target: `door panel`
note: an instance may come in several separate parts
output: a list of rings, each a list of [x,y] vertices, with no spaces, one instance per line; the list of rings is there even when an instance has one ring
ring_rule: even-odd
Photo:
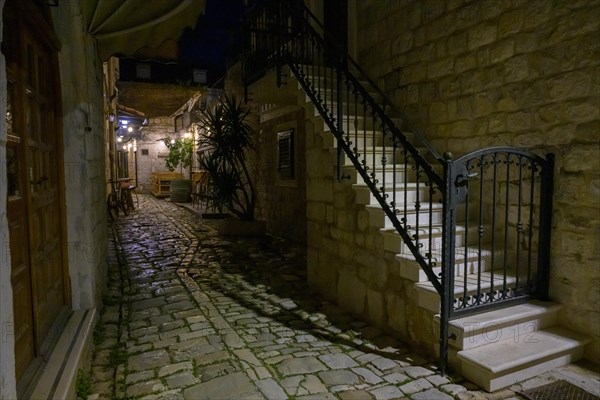
[[[15,347],[20,350],[16,353],[16,372],[17,380],[21,377],[34,356],[35,352],[34,347],[31,282],[28,239],[26,203],[23,193],[24,181],[22,172],[19,167],[22,162],[21,144],[18,137],[13,136],[11,141],[10,136],[7,149],[8,193],[7,209],[9,230],[9,243],[11,255],[11,281],[13,292],[14,331]]]
[[[59,314],[62,307],[65,303],[62,264],[61,224],[52,218],[61,214],[58,212],[59,198],[57,188],[59,187],[57,162],[59,158],[56,153],[57,131],[48,111],[49,103],[47,96],[52,96],[52,89],[47,82],[54,82],[54,77],[48,74],[52,53],[39,44],[30,31],[23,36],[26,42],[26,53],[27,67],[25,80],[27,84],[25,90],[29,105],[29,123],[27,127],[28,143],[28,161],[30,172],[30,202],[31,206],[30,217],[32,224],[31,232],[32,270],[33,304],[36,338],[38,343],[42,343],[49,333],[52,324]]]
[[[15,321],[15,351],[18,381],[35,357],[44,356],[51,329],[68,302],[64,254],[64,216],[61,192],[65,189],[60,177],[62,154],[61,135],[59,122],[60,108],[60,97],[56,43],[54,33],[37,6],[30,0],[7,0],[3,11],[4,29],[2,48],[6,57],[9,82],[9,104],[11,119],[9,134],[8,152],[12,155],[8,168],[10,185],[8,203],[9,236],[12,256],[11,265]]]

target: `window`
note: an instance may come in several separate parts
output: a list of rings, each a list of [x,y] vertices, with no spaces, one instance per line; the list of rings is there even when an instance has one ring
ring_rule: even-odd
[[[141,149],[141,154],[144,156],[148,156],[149,154],[149,149],[145,148],[143,149]]]
[[[129,176],[128,152],[126,151],[118,151],[117,166],[117,178],[128,178]]]
[[[196,83],[205,84],[207,81],[207,72],[206,70],[198,69],[193,69],[193,82]]]
[[[183,130],[184,128],[183,114],[178,114],[180,115],[175,116],[174,122],[175,126],[175,132],[179,132]]]
[[[295,179],[294,162],[294,129],[290,129],[285,131],[277,133],[278,151],[278,162],[277,166],[278,176],[281,179]]]

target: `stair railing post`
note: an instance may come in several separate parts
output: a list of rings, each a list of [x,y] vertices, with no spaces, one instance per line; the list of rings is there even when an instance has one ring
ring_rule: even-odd
[[[554,154],[547,154],[546,163],[543,167],[542,172],[540,195],[540,207],[538,263],[538,284],[537,297],[542,300],[549,300],[550,261],[552,220],[553,196],[554,166]]]
[[[442,254],[442,268],[440,302],[440,323],[439,352],[440,356],[439,363],[439,369],[442,374],[446,374],[448,367],[448,355],[449,321],[452,306],[455,248],[455,228],[456,218],[455,214],[456,206],[456,199],[454,195],[452,154],[448,152],[444,154],[444,178],[443,197],[444,204],[443,211],[443,231]]]

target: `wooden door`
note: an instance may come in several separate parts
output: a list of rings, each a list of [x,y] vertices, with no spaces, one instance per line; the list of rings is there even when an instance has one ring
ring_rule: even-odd
[[[11,262],[13,270],[13,288],[18,287],[14,294],[15,332],[23,332],[23,339],[16,342],[15,347],[19,378],[35,356],[43,355],[48,349],[47,345],[52,326],[67,303],[68,292],[66,283],[64,252],[63,184],[61,180],[62,146],[60,120],[61,116],[56,41],[46,15],[29,0],[14,1],[7,1],[4,12],[5,22],[3,50],[7,60],[7,68],[12,76],[11,88],[14,94],[11,106],[15,141],[13,168],[19,178],[19,195],[9,200],[8,217],[11,222],[9,229],[11,245],[20,256]],[[33,354],[29,348],[33,336]]]
[[[60,219],[59,166],[57,121],[55,119],[56,96],[53,82],[57,78],[50,73],[54,71],[52,51],[42,46],[33,33],[26,30],[22,36],[24,44],[22,76],[24,80],[25,88],[24,104],[25,130],[27,137],[27,175],[29,186],[29,242],[32,271],[33,310],[37,343],[42,343],[48,334],[64,303],[64,279],[62,265],[62,223]]]
[[[35,354],[34,343],[32,299],[31,284],[31,273],[29,257],[29,242],[25,176],[24,175],[25,155],[23,133],[14,129],[14,107],[15,103],[14,78],[13,72],[7,69],[8,82],[7,93],[7,121],[8,139],[6,147],[7,185],[8,192],[7,205],[7,210],[9,230],[9,243],[11,255],[11,281],[13,293],[14,328],[15,348],[19,350],[16,354],[16,374],[18,379],[22,376],[28,365],[33,359]]]

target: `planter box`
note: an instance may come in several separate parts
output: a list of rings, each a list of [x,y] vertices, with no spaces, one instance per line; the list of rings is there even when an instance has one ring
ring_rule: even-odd
[[[264,235],[266,230],[264,221],[244,221],[233,219],[226,219],[219,222],[217,226],[218,233],[225,236],[260,236]]]
[[[192,185],[192,181],[188,179],[173,179],[170,184],[170,201],[180,203],[186,203],[190,202],[191,198]]]

